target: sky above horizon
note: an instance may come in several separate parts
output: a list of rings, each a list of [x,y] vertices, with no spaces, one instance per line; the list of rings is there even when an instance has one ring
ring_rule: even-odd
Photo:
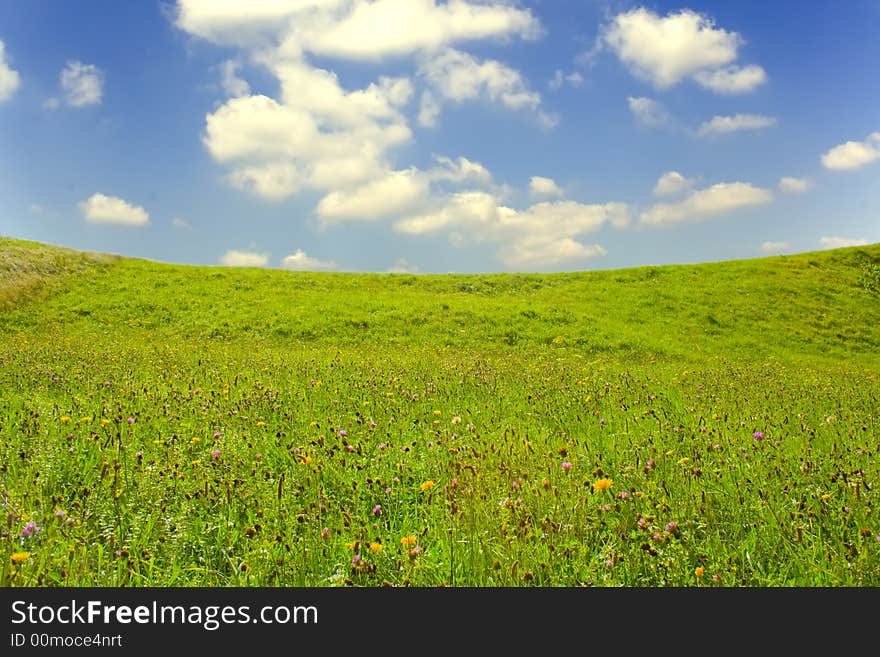
[[[635,2],[612,0],[140,0],[0,0],[0,235],[174,263],[364,272],[553,272],[742,259],[880,242],[880,1]]]

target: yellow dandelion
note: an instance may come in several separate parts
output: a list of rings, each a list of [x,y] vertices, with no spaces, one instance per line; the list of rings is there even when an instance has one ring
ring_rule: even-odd
[[[313,459],[309,456],[308,455],[303,458],[303,463],[307,465],[311,463]]]
[[[366,407],[370,405],[370,401],[364,401],[363,404],[364,407]]]
[[[672,456],[674,454],[674,450],[669,450],[665,453],[666,455],[667,456]]]
[[[198,443],[200,440],[200,438],[198,437],[194,437],[191,439],[192,443]]]
[[[265,426],[267,424],[263,421],[258,421],[256,424],[256,426],[261,427]]]
[[[600,492],[611,488],[613,484],[613,480],[609,478],[601,478],[594,483],[593,488],[595,492]]]
[[[695,572],[696,577],[701,578],[704,574],[704,567],[700,566],[696,568],[694,572]]]
[[[679,465],[682,465],[686,463],[690,460],[688,457],[682,457],[678,462]]]
[[[199,465],[200,461],[199,459],[195,459],[197,460],[193,460],[191,463],[192,466],[196,466]]]
[[[111,421],[108,419],[104,418],[102,419],[101,420],[101,424],[104,426],[109,425]]]
[[[433,423],[433,425],[438,425],[442,422],[439,420],[434,420]]]
[[[359,542],[358,541],[354,541],[346,544],[347,549],[351,550],[352,551],[356,550],[359,544]]]
[[[441,411],[439,410],[434,410],[433,413],[434,416],[439,416],[441,415]]]
[[[827,500],[831,498],[832,495],[830,493],[827,493],[820,496],[822,500]]]
[[[719,417],[718,413],[713,413],[712,418],[715,420],[719,419]]]
[[[30,552],[18,552],[11,554],[10,558],[13,563],[20,563],[26,561],[30,556]]]
[[[85,416],[80,418],[80,422],[85,423],[91,422],[92,421],[92,417],[88,416]]]
[[[374,552],[380,552],[383,550],[383,546],[381,543],[375,542],[371,542],[369,545],[369,549]]]
[[[415,545],[417,541],[416,537],[412,535],[406,536],[401,539],[401,544],[405,547],[410,547]]]
[[[435,486],[435,482],[431,480],[427,480],[420,485],[419,488],[421,491],[425,491],[430,489],[434,487]]]
[[[71,420],[72,419],[68,416],[62,416],[58,419],[62,423],[69,423]]]

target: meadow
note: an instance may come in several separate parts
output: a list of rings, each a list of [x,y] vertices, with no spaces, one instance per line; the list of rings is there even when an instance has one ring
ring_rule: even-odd
[[[721,263],[552,274],[432,275],[320,273],[171,265],[0,238],[0,583],[4,586],[601,586],[848,587],[880,584],[880,245]]]

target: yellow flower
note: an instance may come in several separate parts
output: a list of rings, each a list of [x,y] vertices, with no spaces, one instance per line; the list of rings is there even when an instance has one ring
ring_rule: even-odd
[[[704,567],[700,566],[696,568],[694,572],[695,572],[696,577],[702,577],[704,574]]]
[[[426,480],[428,481],[423,482],[419,487],[421,491],[425,491],[430,489],[434,487],[436,483],[431,480]]]
[[[71,421],[71,418],[68,416],[61,416],[59,419],[59,421],[63,423],[67,423]]]
[[[318,421],[311,421],[309,425],[311,427],[316,427],[318,423],[316,422]]]
[[[607,489],[611,488],[613,484],[613,480],[608,478],[601,478],[594,483],[593,488],[595,492],[600,492]]]
[[[370,550],[375,552],[379,552],[383,550],[383,547],[381,543],[375,542],[371,542],[369,545]]]
[[[89,416],[85,416],[80,419],[80,422],[85,423],[93,421],[91,420],[93,419]]]
[[[347,543],[346,546],[348,550],[355,551],[358,547],[360,542],[356,541],[352,541],[354,542]]]
[[[688,457],[682,457],[678,462],[679,465],[682,465],[686,463],[690,460]]]
[[[712,418],[716,420],[720,417],[719,416],[718,413],[713,413]]]
[[[192,439],[192,443],[198,443],[200,440],[200,438],[198,437],[193,437]]]
[[[313,458],[308,455],[304,457],[303,462],[303,463],[307,465],[311,463]]]
[[[11,559],[13,563],[20,563],[26,561],[30,556],[30,552],[18,552],[11,554]]]
[[[200,460],[196,459],[197,460],[193,460],[191,463],[192,466],[197,466],[200,462]]]
[[[828,500],[832,496],[830,493],[826,493],[826,494],[821,495],[821,499],[824,500]]]
[[[417,540],[415,536],[410,535],[402,538],[400,543],[405,547],[410,547],[416,544]]]
[[[666,456],[672,456],[674,454],[674,450],[670,450],[666,452]]]
[[[101,420],[101,424],[104,426],[105,426],[111,422],[109,419],[104,418]]]
[[[256,424],[256,426],[261,427],[265,426],[267,424],[263,421],[258,421]]]
[[[441,411],[439,410],[434,410],[433,413],[435,416],[439,416],[441,415]]]

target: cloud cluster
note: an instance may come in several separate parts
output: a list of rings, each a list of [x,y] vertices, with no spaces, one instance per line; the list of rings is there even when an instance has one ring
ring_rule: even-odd
[[[832,148],[821,156],[821,162],[826,169],[835,170],[848,170],[859,169],[880,159],[880,132],[874,132],[863,141],[848,141]]]
[[[729,213],[744,208],[766,204],[773,200],[772,191],[741,182],[719,183],[705,189],[695,191],[680,201],[673,203],[657,203],[640,214],[640,223],[648,225],[661,226],[700,221],[715,216]]]
[[[142,207],[131,204],[121,198],[110,196],[100,193],[96,193],[87,199],[79,203],[81,213],[88,223],[99,224],[126,226],[143,226],[149,224],[149,213]]]
[[[697,130],[698,136],[711,136],[730,133],[743,130],[757,130],[772,126],[776,124],[776,118],[752,114],[737,114],[733,116],[715,116],[710,120],[703,123]]]
[[[0,40],[0,103],[8,101],[16,92],[20,86],[21,82],[19,73],[11,68],[6,60],[5,51],[5,46],[2,40]]]
[[[658,89],[668,89],[686,79],[691,79],[704,88],[719,94],[739,94],[752,91],[767,80],[766,72],[758,65],[740,66],[736,64],[739,48],[745,43],[739,34],[716,27],[712,19],[687,9],[661,17],[647,8],[639,8],[616,15],[603,29],[596,46],[611,50],[633,75],[652,84]]]

